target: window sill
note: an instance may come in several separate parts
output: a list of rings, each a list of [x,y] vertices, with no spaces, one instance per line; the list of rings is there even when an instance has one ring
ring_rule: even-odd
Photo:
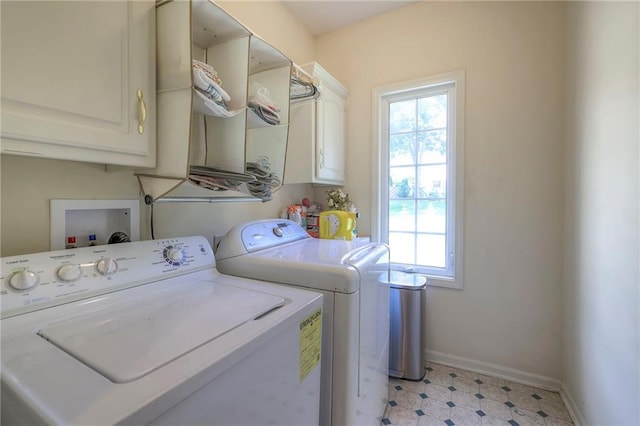
[[[456,280],[453,278],[448,278],[436,276],[425,275],[427,278],[427,285],[432,287],[436,287],[447,288],[457,290],[464,290],[463,284],[461,280]]]

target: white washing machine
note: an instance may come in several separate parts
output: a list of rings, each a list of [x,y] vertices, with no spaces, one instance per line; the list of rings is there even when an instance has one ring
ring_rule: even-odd
[[[99,246],[0,258],[2,424],[60,424],[93,425],[112,424],[317,425],[319,409],[322,296],[316,293],[218,274],[210,245],[202,236]]]
[[[238,226],[229,231],[221,241],[216,254],[218,268],[222,273],[289,285],[321,292],[324,298],[320,425],[373,425],[381,422],[388,396],[389,287],[389,248],[383,244],[358,245],[355,241],[323,240],[311,238],[306,231],[292,221],[278,219],[257,221]]]

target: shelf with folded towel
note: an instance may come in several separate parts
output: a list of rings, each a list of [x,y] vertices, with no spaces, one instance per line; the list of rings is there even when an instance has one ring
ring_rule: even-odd
[[[251,53],[247,105],[248,109],[247,116],[247,128],[270,127],[281,125],[287,125],[289,120],[289,72],[292,63],[283,56],[279,59],[274,56],[268,45],[264,41],[253,37],[251,45]]]
[[[265,127],[269,128],[278,125],[278,123],[271,123],[266,121],[264,117],[260,115],[259,111],[256,111],[253,107],[249,107],[247,115],[247,129]]]
[[[211,116],[226,118],[233,117],[244,112],[245,108],[234,110],[230,110],[223,106],[219,103],[207,96],[197,89],[193,89],[194,94],[192,107],[194,113]]]
[[[220,195],[223,199],[256,198],[266,202],[282,184],[288,135],[290,74],[292,63],[286,56],[253,33],[216,4],[208,0],[174,1],[160,2],[157,8],[157,32],[158,159],[156,168],[137,172],[143,194],[153,203],[162,199],[214,199]],[[256,164],[266,164],[264,159],[268,159],[268,170],[272,175],[266,187],[261,187],[255,174]]]

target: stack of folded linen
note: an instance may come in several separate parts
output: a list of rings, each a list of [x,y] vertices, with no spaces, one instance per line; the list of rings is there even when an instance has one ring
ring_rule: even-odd
[[[249,108],[263,121],[268,124],[273,125],[280,124],[280,118],[278,112],[279,110],[266,106],[255,101],[249,101],[248,104]]]
[[[276,125],[280,124],[279,108],[275,102],[271,98],[268,90],[257,82],[254,82],[252,86],[252,93],[248,101],[248,106],[254,114],[264,122],[270,125]]]
[[[193,79],[193,87],[199,99],[196,110],[201,113],[223,117],[229,117],[233,116],[238,112],[229,111],[227,105],[231,98],[225,90],[221,86],[222,83],[215,70],[212,66],[203,62],[194,59],[192,63]]]

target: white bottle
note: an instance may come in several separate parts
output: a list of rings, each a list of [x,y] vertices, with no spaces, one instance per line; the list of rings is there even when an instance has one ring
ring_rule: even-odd
[[[302,218],[299,210],[295,210],[295,211],[289,214],[289,219],[299,225],[302,225]]]

